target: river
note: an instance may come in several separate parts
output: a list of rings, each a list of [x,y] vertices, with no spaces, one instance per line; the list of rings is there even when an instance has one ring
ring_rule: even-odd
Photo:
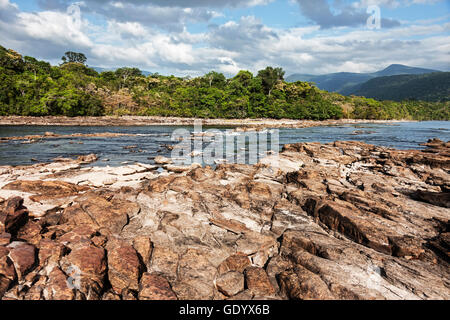
[[[44,139],[36,143],[24,144],[19,139],[0,143],[0,165],[27,165],[39,162],[48,162],[57,157],[73,157],[93,153],[97,154],[100,160],[92,165],[101,166],[118,166],[124,163],[140,162],[145,163],[151,163],[156,155],[170,156],[171,152],[162,145],[172,145],[178,143],[171,140],[172,132],[178,129],[186,129],[192,132],[194,127],[155,126],[113,127],[94,126],[88,127],[72,126],[0,126],[0,137],[32,135],[41,134],[50,131],[56,134],[65,135],[76,133],[101,133],[108,132],[133,134],[133,136],[110,137],[106,138],[95,137],[61,138]],[[318,142],[325,143],[340,140],[351,140],[400,149],[419,149],[424,147],[418,145],[432,138],[438,138],[444,141],[450,141],[450,121],[428,121],[424,122],[404,122],[380,124],[364,123],[334,126],[328,126],[294,129],[279,129],[279,146],[289,143],[304,142]],[[221,132],[232,128],[217,127]]]

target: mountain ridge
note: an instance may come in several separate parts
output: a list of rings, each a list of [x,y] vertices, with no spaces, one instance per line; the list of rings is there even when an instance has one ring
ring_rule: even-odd
[[[450,72],[435,72],[435,73],[404,75],[387,76],[374,78],[343,92],[343,94],[348,95],[362,96],[379,100],[389,100],[398,101],[407,100],[440,101],[450,101]]]
[[[323,90],[345,94],[344,92],[351,91],[352,88],[375,78],[383,76],[391,76],[405,74],[421,74],[437,72],[442,72],[438,70],[414,67],[398,64],[392,64],[382,70],[371,73],[363,73],[341,72],[321,75],[299,74],[292,74],[286,78],[286,82],[306,81],[315,83],[317,87]]]

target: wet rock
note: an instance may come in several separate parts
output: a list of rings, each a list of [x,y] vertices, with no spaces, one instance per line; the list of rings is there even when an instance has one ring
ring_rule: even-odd
[[[165,165],[164,168],[169,171],[171,172],[180,173],[187,172],[200,167],[202,166],[199,164],[193,163],[195,164],[193,164],[189,166],[185,166],[169,165]]]
[[[156,164],[165,165],[171,164],[174,162],[170,159],[162,156],[158,156],[156,157],[155,157],[154,161]]]
[[[142,276],[139,287],[139,300],[178,300],[175,294],[170,287],[168,281],[164,278],[156,274],[144,273]]]
[[[79,156],[77,159],[78,162],[85,164],[92,163],[98,160],[98,159],[97,155],[93,154],[88,154],[90,155]]]

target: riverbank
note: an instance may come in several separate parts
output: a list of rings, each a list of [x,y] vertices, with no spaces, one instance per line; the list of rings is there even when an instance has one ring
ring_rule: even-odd
[[[208,119],[165,117],[127,116],[119,117],[108,116],[100,117],[37,117],[10,116],[0,117],[0,125],[8,125],[59,126],[157,126],[161,125],[168,126],[176,126],[183,125],[190,126],[194,125],[195,121],[202,121],[203,126],[218,126],[262,128],[303,128],[310,127],[362,123],[393,123],[404,122],[407,120],[370,120],[352,119],[330,120],[319,121],[307,120],[275,119]]]
[[[82,167],[84,163],[96,161],[95,155],[75,159],[60,159],[52,163],[18,167],[0,166],[0,298],[17,300],[62,299],[122,300],[175,299],[209,300],[216,299],[260,300],[266,299],[450,299],[449,237],[450,203],[450,142],[430,140],[425,150],[399,150],[352,141],[326,143],[301,143],[286,145],[280,154],[267,157],[255,166],[233,164],[219,165],[215,170],[196,166],[182,170],[161,164],[163,171],[152,165],[136,164],[118,167]]]

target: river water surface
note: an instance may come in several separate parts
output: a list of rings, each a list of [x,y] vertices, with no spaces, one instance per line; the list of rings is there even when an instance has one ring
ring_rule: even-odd
[[[133,136],[112,137],[102,138],[98,137],[60,138],[44,139],[36,143],[24,144],[18,140],[0,143],[0,165],[27,165],[39,162],[48,162],[57,157],[74,157],[94,153],[98,155],[99,159],[94,165],[99,166],[117,166],[121,164],[137,162],[146,163],[153,163],[153,158],[157,155],[170,156],[171,152],[162,145],[172,145],[178,143],[171,140],[172,132],[177,129],[183,128],[193,132],[194,127],[164,126],[102,127],[93,126],[87,127],[73,126],[0,126],[0,137],[32,135],[41,135],[49,131],[56,134],[65,135],[76,133],[101,133],[108,132],[133,134]],[[424,147],[418,145],[432,138],[438,138],[444,141],[450,141],[450,121],[428,121],[424,122],[406,122],[379,124],[355,124],[294,129],[279,129],[279,140],[280,146],[290,143],[305,142],[318,142],[325,143],[340,140],[352,140],[401,149],[419,149]],[[233,128],[217,127],[217,129],[224,131]]]

